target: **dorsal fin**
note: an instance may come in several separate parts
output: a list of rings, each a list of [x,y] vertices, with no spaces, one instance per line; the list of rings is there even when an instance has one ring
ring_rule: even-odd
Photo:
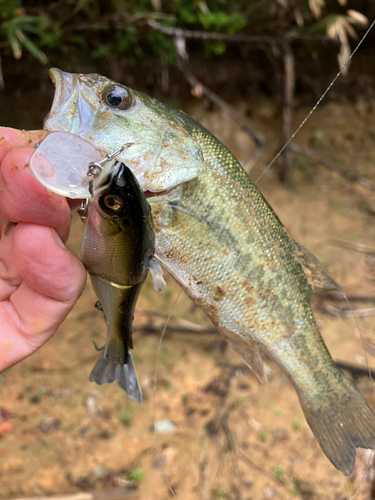
[[[297,252],[307,279],[313,293],[322,293],[327,291],[336,290],[340,291],[343,290],[342,288],[334,279],[326,269],[315,256],[311,254],[308,250],[299,243],[295,242],[297,248]]]

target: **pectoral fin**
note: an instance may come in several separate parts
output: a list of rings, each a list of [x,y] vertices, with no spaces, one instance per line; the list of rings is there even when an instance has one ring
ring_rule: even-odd
[[[299,243],[295,242],[295,243],[299,257],[308,282],[313,293],[321,293],[332,290],[337,290],[341,291],[342,287],[338,284],[317,258]]]

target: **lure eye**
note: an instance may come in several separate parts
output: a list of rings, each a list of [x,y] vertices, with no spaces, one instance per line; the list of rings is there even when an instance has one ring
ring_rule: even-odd
[[[118,211],[122,208],[123,204],[123,200],[120,197],[112,195],[107,195],[104,199],[104,203],[106,207],[114,211]]]
[[[121,110],[127,110],[131,105],[131,97],[128,91],[123,87],[116,85],[109,85],[103,90],[102,95],[102,100],[107,106]]]

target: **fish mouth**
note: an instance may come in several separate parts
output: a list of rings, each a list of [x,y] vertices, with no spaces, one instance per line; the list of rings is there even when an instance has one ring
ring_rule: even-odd
[[[50,77],[55,88],[55,92],[51,109],[44,122],[44,128],[51,132],[54,131],[62,131],[71,133],[78,136],[83,137],[89,128],[91,124],[93,113],[92,105],[88,102],[81,93],[80,88],[78,75],[65,72],[57,68],[50,68],[49,73]]]
[[[76,83],[74,80],[75,75],[64,72],[57,68],[51,68],[49,71],[49,75],[54,86],[55,90],[52,106],[50,111],[46,118],[46,123],[54,117],[58,115],[70,97],[74,92],[76,87]]]

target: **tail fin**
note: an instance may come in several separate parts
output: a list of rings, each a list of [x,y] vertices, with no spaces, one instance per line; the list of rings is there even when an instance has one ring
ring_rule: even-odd
[[[332,392],[327,396],[317,400],[303,397],[300,393],[301,403],[306,419],[323,451],[336,468],[348,475],[353,471],[357,447],[375,449],[375,415],[351,381],[341,372],[340,383],[340,392]]]
[[[137,400],[140,404],[142,401],[142,394],[131,353],[129,351],[127,363],[123,365],[110,362],[102,356],[99,358],[90,375],[89,380],[95,382],[99,385],[116,381],[119,386],[127,393],[128,397]]]

